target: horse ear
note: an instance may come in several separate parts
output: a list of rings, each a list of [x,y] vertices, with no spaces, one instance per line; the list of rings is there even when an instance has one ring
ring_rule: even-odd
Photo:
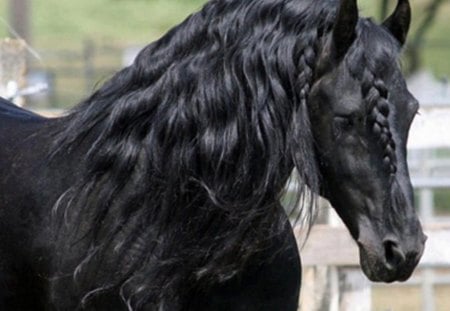
[[[383,26],[387,28],[390,32],[398,41],[402,45],[405,43],[407,34],[409,29],[411,18],[411,10],[410,5],[408,0],[398,0],[396,8],[392,15],[387,18],[383,23]]]
[[[336,20],[333,29],[333,43],[335,55],[334,56],[339,59],[343,57],[347,52],[349,48],[352,44],[356,37],[356,27],[358,20],[358,11],[357,4],[356,0],[341,0]]]

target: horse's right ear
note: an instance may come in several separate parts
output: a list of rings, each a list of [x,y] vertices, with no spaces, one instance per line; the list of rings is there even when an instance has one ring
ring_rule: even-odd
[[[334,58],[340,59],[346,54],[349,48],[355,40],[356,36],[356,27],[358,20],[358,9],[356,0],[341,0],[340,3],[335,23],[333,27],[333,38]]]
[[[398,41],[402,45],[405,43],[411,20],[411,10],[410,5],[408,0],[399,0],[395,10],[392,15],[383,22],[383,26],[387,28],[390,32]]]

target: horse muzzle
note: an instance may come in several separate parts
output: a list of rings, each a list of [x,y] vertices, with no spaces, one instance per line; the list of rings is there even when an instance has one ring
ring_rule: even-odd
[[[415,234],[400,238],[392,234],[388,234],[381,239],[377,239],[372,236],[370,239],[358,239],[357,243],[359,247],[360,261],[361,266],[364,273],[371,281],[378,282],[384,282],[388,283],[396,281],[406,281],[411,275],[419,262],[424,250],[425,242],[427,238],[423,233],[419,224],[419,230]]]

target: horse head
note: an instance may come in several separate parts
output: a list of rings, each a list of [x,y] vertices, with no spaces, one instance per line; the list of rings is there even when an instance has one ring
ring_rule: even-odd
[[[408,91],[398,63],[397,57],[405,40],[410,20],[410,9],[408,1],[400,0],[393,14],[380,26],[370,20],[359,18],[356,0],[342,0],[333,26],[320,53],[315,80],[311,87],[308,106],[322,178],[321,192],[331,203],[348,228],[359,247],[361,267],[370,280],[388,282],[408,279],[420,259],[426,239],[415,211],[413,201],[413,192],[406,159],[406,145],[409,128],[418,108],[418,102]]]

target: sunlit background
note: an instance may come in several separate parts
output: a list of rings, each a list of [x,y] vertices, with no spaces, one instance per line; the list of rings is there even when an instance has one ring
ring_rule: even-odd
[[[35,90],[25,97],[25,105],[31,109],[67,109],[81,100],[116,71],[129,63],[139,49],[156,39],[169,29],[200,8],[205,0],[82,0],[72,1],[50,0],[0,0],[0,38],[24,38],[27,43],[27,81],[20,88]],[[409,160],[412,178],[416,191],[416,203],[419,214],[428,227],[434,230],[430,237],[431,253],[427,253],[427,261],[407,283],[387,285],[365,284],[365,296],[370,296],[370,310],[363,307],[350,310],[399,311],[450,311],[450,260],[446,263],[450,250],[450,90],[448,79],[450,75],[450,0],[411,0],[413,11],[413,21],[408,45],[404,54],[403,66],[410,90],[420,99],[422,107],[410,135],[409,149]],[[344,310],[338,299],[334,299],[333,288],[345,281],[346,274],[341,272],[350,267],[310,267],[308,273],[316,278],[314,291],[308,291],[308,284],[304,284],[305,292],[315,297],[309,305],[302,303],[302,310],[308,311],[323,310]],[[361,14],[379,20],[391,10],[396,1],[360,0]],[[441,249],[445,254],[437,253],[436,249]],[[326,216],[321,222],[330,222]],[[388,2],[387,10],[382,6]],[[326,283],[321,288],[318,283]]]

